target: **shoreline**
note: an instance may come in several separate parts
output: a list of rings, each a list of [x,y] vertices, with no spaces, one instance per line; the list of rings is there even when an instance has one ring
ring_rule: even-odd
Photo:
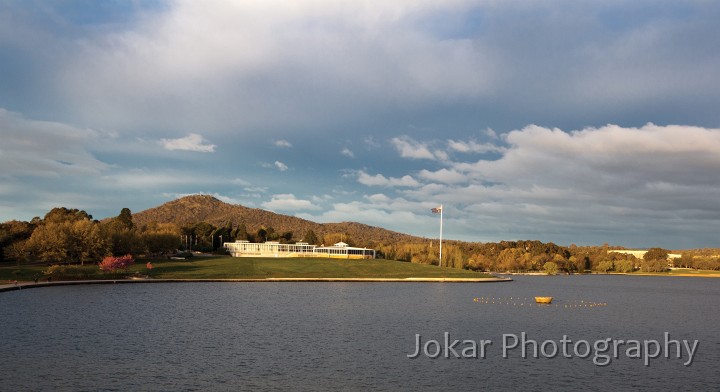
[[[37,288],[57,286],[108,284],[153,283],[240,283],[299,282],[354,282],[361,283],[366,282],[407,283],[484,283],[507,282],[514,281],[510,278],[493,277],[495,278],[281,278],[247,279],[242,278],[232,279],[143,279],[145,278],[133,279],[97,280],[58,281],[46,282],[19,282],[16,284],[4,284],[0,285],[0,292]]]
[[[639,272],[626,273],[620,272],[600,272],[578,273],[574,273],[570,274],[566,273],[560,273],[553,275],[549,275],[545,273],[535,272],[502,272],[504,273],[494,272],[499,275],[538,276],[546,276],[550,277],[565,276],[595,276],[600,275],[623,276],[646,276],[669,277],[691,277],[714,278],[720,278],[720,273],[714,274],[690,273],[685,273]]]

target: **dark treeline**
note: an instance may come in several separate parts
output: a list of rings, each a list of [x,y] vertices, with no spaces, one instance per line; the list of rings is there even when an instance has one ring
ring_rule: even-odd
[[[407,262],[438,265],[439,245],[437,240],[422,239],[403,241],[391,240],[383,241],[355,238],[346,232],[328,232],[318,236],[311,228],[300,233],[289,231],[278,231],[267,225],[251,231],[242,223],[229,222],[218,226],[205,222],[182,224],[148,222],[139,227],[134,223],[131,211],[125,207],[117,217],[98,221],[82,210],[57,207],[48,212],[42,219],[38,217],[28,222],[14,220],[0,223],[0,261],[16,262],[71,263],[98,263],[104,256],[145,255],[154,257],[188,251],[224,253],[223,242],[242,240],[253,242],[277,241],[281,243],[305,242],[316,245],[330,245],[341,241],[353,246],[376,248],[380,257]],[[637,269],[649,272],[665,271],[668,267],[668,250],[652,247],[641,261],[631,255],[613,252],[611,246],[564,246],[532,240],[488,242],[443,241],[443,266],[481,271],[509,271],[513,272],[534,271],[580,273],[588,271],[613,272],[630,272]],[[720,269],[717,249],[701,249],[682,252],[682,258],[674,260],[675,266],[704,269]]]

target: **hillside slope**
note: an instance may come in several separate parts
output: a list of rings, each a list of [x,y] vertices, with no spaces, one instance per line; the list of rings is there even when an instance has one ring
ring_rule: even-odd
[[[330,223],[322,224],[287,215],[279,214],[264,210],[225,203],[209,195],[191,195],[168,202],[156,207],[133,214],[133,220],[137,227],[141,227],[151,222],[164,223],[172,223],[183,225],[201,222],[207,222],[215,226],[223,226],[230,222],[234,227],[242,223],[249,232],[255,232],[262,227],[271,227],[277,232],[294,232],[294,240],[300,240],[307,231],[313,230],[319,238],[329,233],[344,233],[356,244],[362,246],[370,246],[402,241],[417,241],[423,238],[413,236],[355,222]]]

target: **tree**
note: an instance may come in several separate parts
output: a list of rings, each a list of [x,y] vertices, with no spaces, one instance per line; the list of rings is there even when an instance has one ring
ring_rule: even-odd
[[[690,268],[693,266],[694,257],[692,253],[688,252],[683,252],[681,255],[680,262],[681,267]]]
[[[102,235],[98,223],[87,220],[72,222],[68,239],[67,257],[72,261],[79,261],[82,266],[86,262],[99,260],[108,253],[108,247],[105,239]]]
[[[257,232],[256,239],[257,242],[263,242],[267,241],[267,230],[264,228],[259,228]]]
[[[51,222],[42,224],[34,230],[32,235],[26,244],[29,257],[44,262],[64,262],[69,261],[67,255],[67,250],[69,246],[69,240],[70,232],[68,223],[59,223]]]
[[[522,267],[522,263],[524,259],[524,250],[514,247],[505,249],[499,254],[498,259],[498,269],[506,271],[517,271]]]
[[[619,260],[615,261],[615,271],[618,272],[625,273],[632,272],[634,269],[633,261],[628,259],[624,259],[626,260]]]
[[[97,261],[108,253],[110,247],[98,223],[90,220],[70,221],[58,222],[52,221],[43,223],[34,230],[32,236],[26,242],[28,255],[33,258],[45,262],[79,262],[83,264],[88,261]]]
[[[162,254],[174,252],[179,248],[180,243],[178,235],[170,233],[154,232],[149,233],[144,233],[140,235],[147,251],[152,254]]]
[[[13,220],[0,224],[0,261],[7,260],[13,260],[20,261],[24,258],[22,257],[23,251],[19,251],[24,247],[21,243],[30,238],[35,227],[33,224],[22,221]]]
[[[286,231],[285,233],[284,231],[280,237],[280,239],[285,243],[289,243],[292,241],[293,233],[292,231]]]
[[[604,260],[597,264],[597,270],[601,272],[607,272],[614,269],[614,265],[612,260]]]
[[[303,240],[305,242],[312,245],[318,245],[318,238],[313,230],[308,230],[305,234]]]
[[[662,272],[667,270],[667,261],[660,259],[655,259],[653,260],[643,260],[641,267],[641,271],[646,272]]]
[[[236,240],[248,240],[248,235],[246,227],[244,223],[240,223],[236,229],[232,232],[232,237]]]
[[[133,217],[132,219],[132,214],[129,208],[123,208],[120,213],[115,219],[121,229],[130,230],[134,229]]]
[[[44,217],[43,222],[48,223],[60,223],[69,221],[86,220],[93,220],[92,215],[87,214],[84,210],[73,209],[69,209],[64,207],[55,207],[48,212]]]
[[[116,256],[127,254],[139,254],[144,252],[145,250],[144,244],[141,237],[136,230],[117,230],[117,226],[114,221],[104,227],[106,238],[109,239],[111,253]]]
[[[558,266],[555,262],[549,261],[544,264],[543,269],[544,269],[546,274],[549,275],[556,275],[558,271]]]
[[[651,248],[644,254],[643,259],[646,260],[661,260],[665,261],[668,259],[668,255],[669,251],[665,249],[659,248]]]

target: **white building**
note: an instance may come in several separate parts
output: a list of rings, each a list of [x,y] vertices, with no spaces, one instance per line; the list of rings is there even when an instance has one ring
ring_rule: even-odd
[[[224,248],[234,257],[322,257],[352,259],[375,259],[376,253],[374,249],[351,247],[344,242],[340,242],[328,247],[312,245],[301,242],[294,244],[283,244],[274,241],[270,241],[263,243],[252,243],[248,241],[240,240],[233,242],[228,242],[224,243]]]
[[[647,250],[610,250],[607,252],[611,252],[625,254],[629,254],[634,256],[638,259],[642,260],[644,257],[645,253],[647,253]],[[668,260],[679,258],[683,255],[679,254],[673,254],[669,253],[668,256]]]
[[[342,241],[329,247],[317,247],[314,249],[316,256],[326,256],[330,258],[362,259],[373,259],[376,257],[376,253],[374,249],[351,247]]]

